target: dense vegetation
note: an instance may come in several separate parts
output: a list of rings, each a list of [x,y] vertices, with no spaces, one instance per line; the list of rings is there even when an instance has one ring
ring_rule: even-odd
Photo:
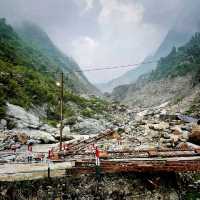
[[[17,28],[19,35],[14,31],[12,27],[6,24],[5,19],[0,19],[0,59],[4,61],[9,62],[15,65],[21,65],[34,68],[43,71],[49,71],[58,72],[62,70],[66,75],[68,79],[66,86],[71,88],[73,91],[90,93],[94,91],[95,89],[87,80],[82,73],[73,72],[76,70],[80,70],[77,64],[70,58],[66,56],[61,52],[57,49],[45,33],[36,26],[32,25],[25,25],[21,28]]]
[[[150,76],[150,79],[157,80],[168,77],[184,76],[188,73],[192,74],[193,76],[193,84],[196,84],[200,82],[200,33],[196,33],[186,45],[177,49],[174,47],[168,56],[161,58],[156,69],[157,70],[154,70]]]
[[[45,68],[43,65],[42,68],[44,70],[59,70],[61,69],[65,74],[66,72],[67,79],[66,86],[69,86],[73,91],[91,93],[98,92],[94,86],[90,84],[81,71],[77,63],[71,58],[63,54],[52,42],[48,36],[41,28],[34,24],[29,22],[25,22],[14,29],[16,30],[16,31],[19,36],[29,45],[35,49],[39,50],[43,55],[42,61],[44,61],[46,57],[47,59],[48,57],[48,63],[51,63],[49,64],[45,63]]]
[[[65,76],[64,80],[65,84],[64,99],[65,104],[64,109],[64,114],[66,118],[80,113],[86,116],[91,116],[97,113],[101,113],[106,108],[106,102],[95,97],[88,99],[81,97],[76,89],[81,85],[81,90],[87,91],[87,81],[83,82],[84,78],[72,73],[70,70],[74,69],[75,62],[71,62],[71,66],[70,64],[65,56],[63,54],[60,58],[58,49],[53,49],[54,47],[48,40],[48,44],[51,48],[45,50],[32,43],[28,44],[27,40],[22,40],[12,28],[6,24],[4,19],[0,19],[0,24],[0,117],[2,118],[5,114],[5,106],[7,102],[21,106],[27,109],[33,108],[35,106],[41,107],[45,108],[47,118],[45,120],[51,122],[55,122],[59,117],[59,89],[55,83],[58,76],[61,71],[70,72],[70,76]],[[63,65],[59,68],[56,62]],[[53,52],[57,55],[53,58]],[[46,69],[51,72],[46,73]],[[51,57],[49,52],[49,51],[51,51]],[[57,56],[58,61],[55,60]],[[75,69],[77,69],[77,65]]]

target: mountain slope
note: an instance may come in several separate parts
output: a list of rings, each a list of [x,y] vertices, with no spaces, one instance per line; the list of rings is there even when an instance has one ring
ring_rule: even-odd
[[[102,85],[99,85],[99,89],[100,89],[104,92],[112,92],[113,89],[118,86],[133,83],[135,83],[139,77],[145,74],[149,73],[156,68],[157,64],[156,62],[162,57],[164,57],[169,53],[173,46],[178,47],[182,45],[191,37],[188,36],[192,36],[192,32],[187,33],[177,32],[173,29],[169,31],[169,32],[163,41],[154,55],[146,57],[143,62],[149,64],[142,64],[135,68],[131,70],[130,70],[121,76]],[[153,63],[149,63],[147,62],[152,62]]]
[[[30,22],[25,22],[20,25],[16,27],[15,28],[15,29],[17,33],[24,41],[42,52],[44,56],[48,57],[52,64],[58,68],[58,70],[62,70],[66,75],[67,79],[66,81],[72,84],[69,84],[72,89],[78,92],[83,93],[96,94],[100,94],[100,92],[91,84],[89,82],[81,71],[77,63],[71,58],[63,54],[52,42],[48,36],[41,28],[34,24]],[[46,70],[52,70],[52,67],[47,65],[46,67],[45,65]]]
[[[68,58],[63,55],[53,46],[46,51],[34,44],[30,41],[21,39],[18,34],[14,31],[12,27],[6,24],[5,19],[0,19],[0,97],[0,116],[1,118],[5,116],[6,108],[6,102],[18,105],[28,110],[32,108],[37,107],[44,111],[46,116],[46,120],[58,120],[59,116],[59,96],[60,90],[55,83],[61,70],[61,69],[65,70],[64,73],[70,72],[70,77],[65,77],[64,106],[64,113],[65,117],[74,116],[72,115],[83,113],[83,115],[88,115],[98,113],[104,110],[105,102],[94,97],[91,99],[86,99],[80,96],[81,92],[92,93],[91,89],[87,87],[89,84],[85,78],[73,72],[74,66],[67,62]],[[57,66],[61,63],[61,59],[63,62],[63,68]],[[47,52],[51,50],[52,57]],[[53,45],[49,42],[43,44]],[[75,69],[79,69],[77,65]],[[48,73],[44,72],[48,69]],[[99,106],[95,106],[97,102]],[[59,59],[59,62],[55,59]],[[58,71],[58,74],[54,73]]]
[[[135,82],[138,78],[140,76],[143,74],[150,72],[155,68],[156,64],[156,62],[148,63],[155,60],[150,56],[146,58],[143,63],[144,63],[133,69],[127,72],[121,76],[106,83],[95,85],[103,92],[107,92],[111,93],[114,88],[120,85],[130,84],[131,83]],[[149,64],[144,64],[147,63]]]
[[[200,31],[200,19],[199,10],[200,2],[195,1],[195,3],[191,5],[190,1],[189,3],[188,1],[189,6],[186,5],[183,9],[183,10],[179,15],[175,23],[169,31],[168,33],[153,56],[148,57],[144,59],[144,62],[153,61],[157,61],[162,57],[164,57],[168,55],[173,47],[179,47],[185,44],[195,33],[196,32]],[[136,82],[136,81],[140,76],[150,72],[157,67],[155,63],[150,63],[152,64],[142,64],[136,68],[131,70],[127,72],[121,76],[99,87],[101,89],[104,91],[111,92],[113,88],[118,86],[121,85],[128,84]]]
[[[186,45],[177,49],[174,47],[168,56],[161,58],[158,64],[156,69],[151,73],[145,76],[139,78],[139,79],[136,83],[128,85],[120,86],[114,89],[112,94],[115,99],[120,100],[129,104],[135,107],[149,107],[158,105],[167,101],[171,102],[175,101],[176,103],[181,101],[188,96],[193,94],[194,90],[196,91],[200,84],[200,33],[196,33]],[[198,92],[195,97],[195,102],[200,102],[200,95]],[[191,102],[187,104],[192,106]],[[121,93],[121,96],[117,95]]]

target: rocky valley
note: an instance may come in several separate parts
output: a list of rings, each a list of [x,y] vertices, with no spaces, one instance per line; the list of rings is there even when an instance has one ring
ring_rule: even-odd
[[[120,200],[139,199],[152,200],[156,199],[165,200],[187,200],[200,198],[200,46],[199,19],[197,12],[197,6],[190,9],[184,8],[185,13],[178,15],[181,21],[174,24],[160,43],[153,56],[148,57],[135,69],[129,71],[108,83],[98,86],[102,91],[96,88],[86,77],[87,72],[98,71],[100,77],[102,70],[118,70],[125,66],[117,66],[97,68],[82,68],[71,56],[64,53],[55,45],[57,32],[49,27],[44,30],[36,23],[27,21],[10,25],[5,18],[0,19],[0,200],[23,200],[27,199],[58,200],[70,199],[75,200],[93,200],[102,199],[109,200],[113,199]],[[88,53],[93,57],[93,48],[98,48],[99,43],[86,36],[72,42],[72,46],[68,47],[69,38],[64,46],[77,54],[76,44],[84,46],[84,56]],[[114,16],[118,19],[119,6],[113,7],[117,10]],[[109,12],[105,10],[101,17],[109,16]],[[84,12],[78,14],[82,16],[92,5],[88,5]],[[186,28],[182,26],[183,22],[192,24]],[[119,13],[127,11],[124,6]],[[124,23],[130,21],[128,15]],[[98,19],[99,23],[108,23]],[[187,17],[193,14],[192,19]],[[157,62],[148,62],[152,59]]]

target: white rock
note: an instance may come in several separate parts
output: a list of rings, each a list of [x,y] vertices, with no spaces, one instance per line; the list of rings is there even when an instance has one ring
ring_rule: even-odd
[[[164,131],[163,136],[165,139],[169,139],[170,137],[170,136],[166,131],[165,133]]]
[[[164,109],[162,110],[161,110],[160,114],[162,115],[166,115],[167,113],[168,112]]]
[[[70,132],[70,127],[69,126],[65,126],[63,129],[63,136],[69,136]]]
[[[144,119],[144,117],[148,112],[148,110],[144,110],[144,111],[137,113],[135,119],[136,121],[140,121]]]
[[[131,128],[129,127],[125,127],[125,133],[131,133]]]
[[[40,129],[42,131],[43,131],[47,132],[51,134],[55,134],[57,132],[57,128],[55,128],[51,126],[47,125],[49,124],[45,124],[41,126]]]
[[[1,119],[0,124],[5,127],[6,125],[7,127],[7,121],[5,119]]]
[[[183,131],[182,137],[184,137],[182,138],[188,140],[189,138],[189,132],[187,131]]]
[[[158,109],[161,108],[165,108],[169,103],[170,102],[165,102],[163,103],[157,107]]]
[[[71,135],[70,136],[71,131],[70,133],[70,127],[69,126],[65,126],[63,129],[62,134],[62,138],[64,139],[68,139]],[[55,138],[59,138],[60,136],[60,129],[57,129],[56,133]]]
[[[54,137],[50,134],[46,132],[38,130],[23,130],[22,132],[26,133],[29,137],[30,136],[31,139],[35,140],[39,140],[45,143],[46,144],[51,143],[55,143],[56,141]]]
[[[181,127],[177,126],[173,126],[175,127],[171,127],[171,131],[172,130],[174,134],[179,135],[181,135],[183,133],[181,129]]]
[[[179,198],[178,193],[176,191],[172,191],[171,193],[170,191],[169,200],[178,200]]]
[[[153,124],[149,125],[149,128],[151,128],[155,130],[164,130],[168,128],[169,128],[169,123],[163,122],[162,122],[158,124]]]
[[[101,120],[91,119],[93,118],[87,118],[89,119],[84,119],[84,120],[78,123],[73,126],[73,131],[78,133],[81,134],[85,135],[90,134],[97,134],[106,129],[106,125],[105,121]]]
[[[3,129],[7,128],[7,121],[5,119],[1,119],[0,122],[0,129],[1,129],[5,130]]]
[[[40,125],[39,117],[35,116],[36,115],[31,114],[24,109],[22,107],[7,103],[7,113],[8,117],[12,119],[16,124],[16,128],[28,128],[26,127],[34,128],[38,128]]]

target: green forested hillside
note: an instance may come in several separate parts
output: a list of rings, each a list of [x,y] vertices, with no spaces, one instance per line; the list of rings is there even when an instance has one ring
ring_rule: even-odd
[[[0,19],[0,58],[6,62],[10,62],[14,64],[23,65],[28,67],[32,67],[44,71],[56,71],[58,72],[62,70],[66,74],[70,71],[70,75],[67,76],[68,84],[65,86],[69,86],[73,90],[77,92],[87,93],[91,93],[95,92],[95,88],[89,83],[82,73],[78,72],[73,72],[79,70],[80,70],[77,64],[71,59],[66,56],[58,50],[45,33],[36,26],[32,25],[27,25],[22,28],[18,28],[18,32],[22,34],[17,34],[13,29],[13,28],[5,23],[5,19]]]
[[[15,28],[15,29],[17,33],[26,43],[39,50],[43,53],[43,55],[47,57],[51,65],[47,65],[44,67],[48,70],[51,70],[53,68],[60,69],[65,73],[71,72],[69,73],[71,74],[67,76],[68,87],[69,85],[74,91],[86,93],[92,93],[99,94],[99,93],[95,87],[88,82],[88,81],[80,70],[80,69],[77,63],[71,58],[63,54],[52,42],[48,36],[41,28],[34,24],[30,22],[25,22],[20,25],[16,27]],[[75,71],[80,71],[78,72],[73,72]]]
[[[168,56],[164,58],[161,58],[156,69],[157,70],[154,70],[150,76],[150,78],[154,80],[158,80],[164,78],[180,76],[183,76],[189,73],[193,75],[193,82],[194,84],[199,83],[200,79],[200,33],[196,33],[186,45],[177,49],[174,47]]]
[[[53,46],[51,53],[53,57],[53,51],[57,52],[57,57],[60,61],[56,61],[55,58],[50,58],[50,52],[49,54],[43,49],[33,44],[30,40],[30,43],[26,40],[21,39],[19,35],[14,31],[12,27],[6,24],[5,19],[1,19],[0,22],[0,117],[5,116],[5,104],[8,102],[21,106],[28,109],[34,106],[45,106],[47,116],[47,120],[54,120],[58,119],[59,107],[59,89],[55,84],[57,77],[61,71],[70,72],[70,78],[65,77],[65,90],[64,94],[65,106],[64,112],[66,117],[74,115],[77,112],[89,116],[93,114],[98,113],[105,109],[106,104],[101,100],[96,98],[88,99],[79,96],[79,91],[75,90],[82,84],[81,91],[90,91],[91,88],[87,88],[88,81],[83,77],[82,79],[71,72],[75,66],[70,64],[64,56],[61,58],[58,57],[58,50],[53,50]],[[63,57],[63,67],[59,68],[57,64],[60,63]],[[68,106],[70,102],[76,105],[76,111],[72,106]],[[46,69],[51,73],[45,73]],[[83,83],[84,78],[87,82]],[[75,69],[79,68],[77,65]]]

